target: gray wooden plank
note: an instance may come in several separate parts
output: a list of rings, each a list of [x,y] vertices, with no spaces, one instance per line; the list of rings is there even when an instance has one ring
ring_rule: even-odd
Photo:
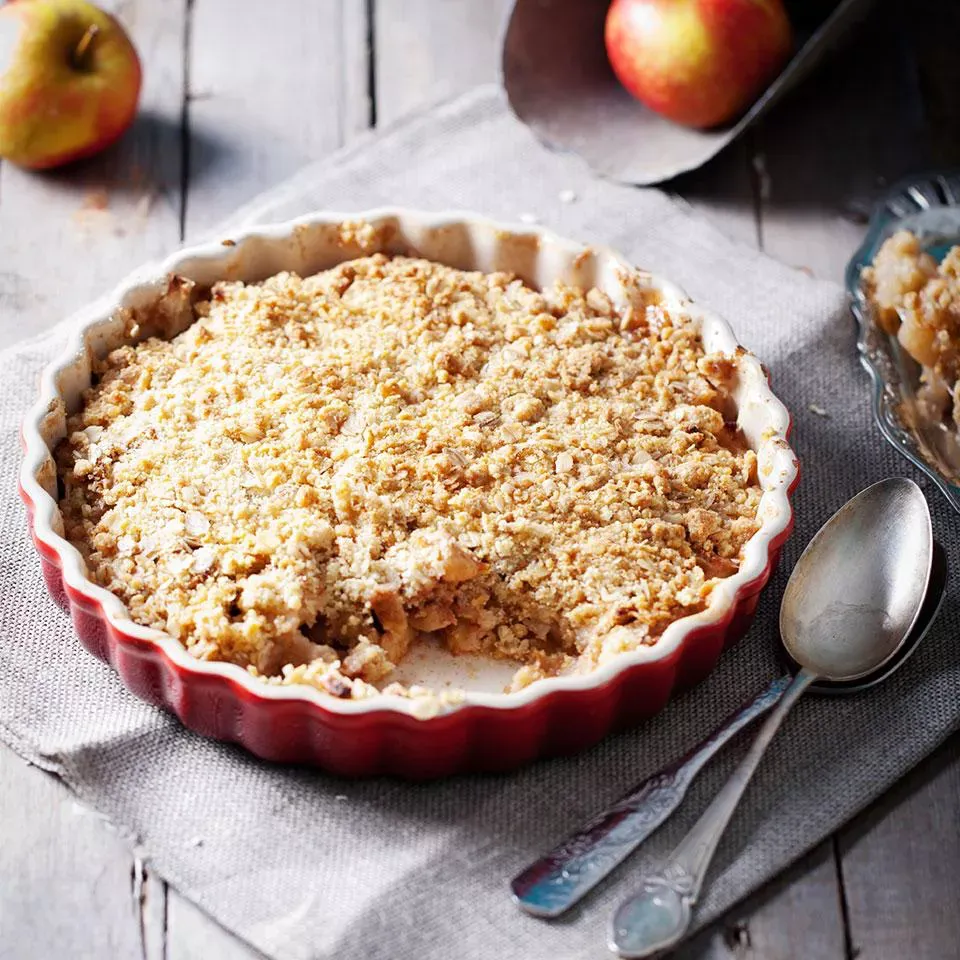
[[[768,118],[757,134],[757,168],[761,191],[761,244],[768,253],[791,265],[804,268],[821,278],[840,282],[850,254],[860,243],[871,204],[885,185],[926,164],[925,118],[897,8],[881,5],[877,15],[852,33],[843,49]]]
[[[188,237],[210,227],[260,191],[278,182],[309,162],[338,147],[366,126],[368,114],[366,56],[366,22],[360,0],[275,0],[267,11],[254,5],[239,5],[233,0],[193,0],[191,17],[188,82],[189,173],[185,223]]]
[[[341,91],[342,143],[347,143],[371,127],[375,120],[375,92],[373,88],[373,21],[372,0],[342,0],[342,27],[341,34],[344,39],[342,54]]]
[[[667,185],[669,192],[688,204],[698,213],[732,239],[754,247],[760,242],[756,191],[757,183],[754,169],[753,138],[748,134],[730,146],[705,167],[677,179]]]
[[[199,908],[170,888],[168,892],[167,909],[167,925],[169,933],[166,952],[164,960],[209,960],[214,957],[223,960],[260,960],[262,954],[236,938],[205,915]]]
[[[832,842],[825,842],[761,893],[734,910],[726,919],[695,938],[675,953],[675,960],[845,960],[844,935],[841,903],[836,878],[835,860]]]
[[[494,80],[498,76],[499,30],[510,4],[509,0],[374,0],[376,115],[378,125],[391,121],[408,112],[453,95],[478,84]]]
[[[0,163],[0,346],[41,331],[110,286],[146,258],[159,255],[175,245],[179,237],[183,12],[179,0],[123,2],[121,17],[131,31],[145,68],[140,114],[133,128],[119,143],[100,156],[63,170],[40,175]],[[119,1],[104,6],[118,7]]]
[[[960,739],[955,738],[840,835],[842,861],[852,946],[862,960],[897,960],[911,955],[929,960],[955,960],[960,942],[960,915],[952,906],[960,901],[960,821],[957,801],[960,796]]]
[[[0,881],[3,891],[0,901],[0,959],[13,960],[68,956],[82,960],[100,960],[107,957],[133,957],[141,955],[138,914],[132,893],[131,855],[128,844],[95,813],[78,803],[66,788],[51,776],[29,766],[5,746],[0,745]]]
[[[181,0],[118,0],[108,4],[131,31],[145,70],[140,114],[132,130],[105,154],[62,171],[37,176],[0,163],[0,346],[42,331],[122,278],[129,269],[174,247],[179,240],[181,175],[180,166],[184,15]],[[163,882],[148,877],[133,896],[136,858],[127,844],[94,814],[78,805],[62,785],[1,749],[0,754],[0,848],[3,852],[4,897],[0,899],[0,957],[162,958],[162,925],[151,921],[165,910]]]
[[[140,945],[140,960],[167,960],[166,939],[166,929],[169,891],[166,882],[141,859],[135,851],[132,869],[132,892]]]

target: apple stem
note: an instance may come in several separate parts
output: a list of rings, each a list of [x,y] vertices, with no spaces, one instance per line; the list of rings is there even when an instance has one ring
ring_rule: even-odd
[[[99,27],[95,24],[91,24],[87,28],[72,54],[72,61],[75,68],[79,69],[83,69],[86,65],[84,61],[86,56],[89,51],[94,40],[99,32]]]

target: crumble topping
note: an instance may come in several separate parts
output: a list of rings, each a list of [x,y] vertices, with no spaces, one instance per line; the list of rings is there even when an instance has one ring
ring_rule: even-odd
[[[943,418],[960,425],[960,277],[960,245],[951,248],[940,264],[922,248],[920,241],[913,233],[902,229],[883,242],[872,266],[863,270],[863,280],[878,325],[889,334],[897,337],[906,352],[923,367],[917,400],[938,419]]]
[[[273,683],[309,683],[335,697],[363,698],[387,691],[419,698],[431,692],[390,681],[411,644],[431,636],[451,649],[517,661],[515,688],[560,671],[589,670],[620,652],[655,642],[673,620],[705,608],[717,579],[737,571],[742,547],[758,528],[756,458],[736,431],[728,388],[735,364],[722,355],[706,355],[695,328],[685,317],[672,314],[635,278],[632,302],[616,307],[603,292],[558,285],[539,293],[507,273],[465,272],[424,260],[375,254],[305,278],[284,272],[257,284],[219,282],[201,303],[188,281],[173,277],[168,315],[186,317],[173,338],[152,337],[108,354],[57,452],[67,536],[83,553],[92,579],[121,597],[134,621],[171,633],[197,658],[233,661]]]

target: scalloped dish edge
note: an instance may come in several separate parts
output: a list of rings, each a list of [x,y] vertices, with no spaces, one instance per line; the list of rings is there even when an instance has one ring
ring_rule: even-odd
[[[174,637],[133,622],[118,597],[88,580],[79,551],[61,536],[62,520],[54,495],[56,479],[51,453],[68,404],[63,395],[63,381],[77,376],[80,365],[110,334],[106,329],[117,310],[155,298],[169,274],[182,274],[203,283],[224,277],[253,278],[297,266],[289,261],[306,257],[311,234],[346,223],[394,224],[406,247],[419,250],[418,240],[462,233],[475,260],[473,269],[510,269],[510,257],[534,248],[532,283],[540,287],[571,270],[579,271],[587,263],[596,278],[608,278],[620,271],[638,272],[672,306],[694,319],[714,348],[736,359],[738,375],[738,421],[757,453],[762,494],[758,514],[761,526],[745,545],[739,571],[715,585],[706,609],[673,622],[655,644],[624,653],[587,674],[549,677],[513,693],[466,692],[462,701],[443,706],[445,716],[473,705],[508,712],[554,694],[602,687],[631,667],[660,660],[674,653],[695,631],[724,624],[749,588],[766,581],[773,557],[793,525],[790,495],[798,479],[799,464],[788,443],[790,414],[770,389],[766,371],[752,354],[740,347],[727,321],[697,306],[675,285],[636,269],[618,255],[601,247],[580,245],[539,227],[500,224],[470,213],[452,212],[428,214],[393,207],[352,213],[316,213],[281,223],[254,227],[178,251],[158,265],[148,265],[134,272],[108,295],[77,315],[63,350],[42,372],[39,398],[26,413],[22,434],[24,456],[19,477],[21,493],[32,515],[31,528],[36,545],[47,560],[59,566],[70,603],[101,611],[108,627],[125,642],[153,648],[180,671],[228,679],[261,700],[310,702],[330,713],[353,715],[389,712],[424,719],[435,714],[417,701],[389,694],[366,700],[338,700],[310,687],[270,686],[232,663],[196,660]],[[443,263],[444,257],[428,252],[423,255]],[[289,264],[271,269],[279,260]],[[343,260],[354,254],[345,249]]]

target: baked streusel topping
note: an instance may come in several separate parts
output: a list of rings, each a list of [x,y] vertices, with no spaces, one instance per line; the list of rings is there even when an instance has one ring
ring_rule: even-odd
[[[167,309],[195,321],[170,339],[154,337],[109,353],[58,451],[66,535],[83,553],[92,579],[121,597],[134,620],[174,635],[197,657],[239,663],[274,683],[310,683],[338,697],[367,697],[381,690],[418,695],[390,680],[392,669],[421,637],[437,638],[452,651],[481,653],[518,662],[515,687],[561,671],[590,669],[622,651],[655,642],[671,621],[704,608],[717,579],[738,570],[742,547],[758,528],[756,458],[730,424],[732,360],[705,353],[693,323],[668,311],[637,279],[634,302],[617,307],[600,291],[557,286],[539,293],[507,273],[465,272],[424,260],[376,254],[305,278],[284,272],[257,284],[221,282],[200,302],[188,281],[174,279]]]
[[[960,425],[960,246],[952,247],[940,263],[924,251],[919,239],[910,231],[900,230],[883,243],[872,265],[863,271],[863,279],[878,325],[888,333],[897,337],[903,347],[923,368],[918,400],[936,419],[941,417]]]

